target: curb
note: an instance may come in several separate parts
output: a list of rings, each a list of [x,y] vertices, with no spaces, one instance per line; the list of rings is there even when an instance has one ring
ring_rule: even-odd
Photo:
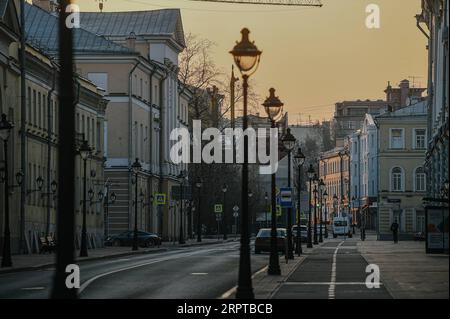
[[[159,248],[154,250],[148,251],[143,250],[135,252],[129,251],[131,252],[125,252],[112,255],[106,255],[76,260],[75,259],[76,263],[81,263],[90,261],[94,261],[106,259],[112,259],[114,258],[135,255],[148,254],[152,254],[160,252],[168,251],[168,248]],[[31,271],[40,270],[56,266],[56,263],[52,262],[53,263],[48,263],[35,266],[30,266],[14,268],[2,270],[0,268],[0,275],[5,274],[18,272]]]
[[[228,240],[220,240],[213,242],[205,242],[197,243],[199,242],[189,244],[185,244],[174,246],[175,247],[186,247],[201,246],[210,245],[227,243],[232,242],[238,242],[238,240],[230,239],[226,239]]]

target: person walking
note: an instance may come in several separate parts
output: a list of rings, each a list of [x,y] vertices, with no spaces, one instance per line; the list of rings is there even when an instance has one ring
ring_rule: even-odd
[[[399,223],[398,225],[397,220],[394,220],[394,221],[391,226],[391,228],[390,228],[393,233],[393,237],[394,243],[398,243],[398,235]]]

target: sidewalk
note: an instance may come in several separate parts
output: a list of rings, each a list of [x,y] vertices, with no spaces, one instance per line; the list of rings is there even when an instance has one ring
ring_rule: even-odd
[[[390,241],[377,241],[375,235],[369,234],[364,242],[359,241],[357,245],[359,251],[369,264],[377,264],[380,269],[381,280],[384,284],[392,296],[397,299],[412,298],[449,298],[449,256],[444,254],[425,254],[425,242],[407,241],[400,241],[396,244]]]
[[[198,242],[194,239],[186,240],[186,243],[181,245],[176,242],[175,244],[172,242],[163,242],[160,247],[146,248],[140,248],[136,251],[132,251],[130,247],[107,247],[95,249],[89,249],[88,252],[89,256],[80,258],[78,255],[79,251],[77,250],[75,254],[77,262],[91,261],[112,258],[142,254],[150,254],[168,251],[172,249],[196,246],[211,245],[234,241],[234,238],[226,241],[215,239],[203,239],[202,242]],[[0,274],[14,272],[35,270],[52,267],[55,265],[56,254],[41,254],[19,255],[12,255],[13,267],[9,268],[0,268]]]
[[[252,275],[252,283],[255,299],[271,299],[278,290],[282,283],[286,281],[289,277],[299,266],[316,248],[321,246],[322,244],[318,245],[311,249],[306,249],[306,243],[303,247],[303,254],[299,257],[295,254],[294,260],[288,260],[287,264],[284,255],[280,255],[279,260],[281,275],[267,275],[268,267],[267,265]],[[236,287],[235,287],[222,295],[221,299],[235,299]],[[269,254],[267,254],[267,259],[269,262]]]

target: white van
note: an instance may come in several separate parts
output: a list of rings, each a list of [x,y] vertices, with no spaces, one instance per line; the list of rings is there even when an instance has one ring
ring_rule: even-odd
[[[350,223],[350,219],[347,217],[334,217],[333,220],[333,238],[337,238],[337,236],[348,236],[350,239],[352,236],[352,232]]]

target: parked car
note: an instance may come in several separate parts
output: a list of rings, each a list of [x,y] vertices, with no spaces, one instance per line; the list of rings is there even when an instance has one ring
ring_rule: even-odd
[[[133,244],[134,236],[134,231],[126,231],[114,236],[108,236],[105,241],[105,246],[130,246]],[[162,241],[160,237],[156,234],[142,231],[138,231],[138,245],[142,247],[147,247],[160,246]]]
[[[262,251],[270,252],[271,229],[269,228],[263,228],[261,229],[260,229],[256,237],[255,242],[255,254],[259,254]],[[283,252],[285,251],[286,239],[286,229],[284,228],[278,228],[277,231],[277,248],[278,252]]]
[[[348,236],[350,239],[352,236],[352,229],[350,223],[350,221],[348,217],[334,217],[333,222],[333,238],[337,238],[337,236]]]
[[[302,242],[306,242],[307,240],[307,232],[308,234],[307,228],[308,230],[307,226],[303,225],[300,225],[300,235]],[[294,225],[292,228],[292,232],[293,240],[295,241],[297,237],[297,225]]]

